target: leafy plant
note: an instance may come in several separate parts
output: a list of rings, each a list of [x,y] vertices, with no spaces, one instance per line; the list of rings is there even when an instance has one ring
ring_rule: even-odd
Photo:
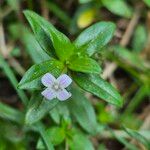
[[[110,22],[99,22],[95,24],[83,31],[73,43],[62,33],[57,30],[53,25],[32,11],[26,10],[24,13],[31,26],[31,27],[38,42],[41,47],[50,57],[50,59],[34,65],[27,71],[20,82],[18,86],[21,89],[38,90],[34,97],[30,100],[27,111],[26,116],[26,123],[30,124],[34,123],[43,118],[43,116],[51,110],[58,102],[58,100],[47,101],[39,94],[43,88],[41,82],[41,77],[48,72],[52,74],[53,76],[57,77],[61,75],[62,73],[66,73],[71,76],[74,81],[83,89],[119,107],[122,106],[123,101],[121,97],[114,87],[105,81],[98,75],[101,71],[101,68],[97,62],[93,59],[93,55],[101,50],[111,39],[115,30],[115,25]],[[72,112],[78,118],[76,118],[82,126],[87,129],[91,129],[82,124],[82,122],[78,116],[80,112]],[[90,105],[85,101],[85,106],[86,104],[88,109],[93,109]],[[70,104],[71,102],[73,108],[76,104],[70,100]],[[71,100],[75,96],[73,91]],[[74,98],[77,102],[78,97]],[[81,111],[85,108],[81,108]],[[88,111],[84,112],[88,114]]]

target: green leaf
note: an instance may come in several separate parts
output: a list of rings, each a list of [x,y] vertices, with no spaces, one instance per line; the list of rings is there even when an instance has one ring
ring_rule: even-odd
[[[68,107],[70,111],[77,121],[81,126],[84,129],[88,132],[90,133],[94,133],[95,134],[97,132],[98,126],[97,124],[95,112],[93,107],[89,101],[84,95],[84,94],[77,90],[78,89],[73,88],[71,92],[72,93],[72,97],[71,98],[67,103]]]
[[[123,103],[123,101],[120,95],[114,87],[104,80],[98,75],[94,75],[78,74],[80,73],[76,74],[75,73],[73,74],[72,75],[73,79],[80,87],[86,91],[87,91],[110,103],[119,107],[121,107]]]
[[[141,134],[136,131],[132,130],[128,128],[126,128],[124,127],[125,132],[135,139],[142,143],[147,149],[150,149],[150,142],[147,140],[149,139],[147,139]]]
[[[47,129],[47,133],[50,139],[54,145],[58,145],[62,143],[64,141],[65,137],[65,132],[63,128],[55,127],[53,128],[52,128],[48,130]]]
[[[141,52],[144,48],[147,40],[147,36],[146,29],[144,25],[138,25],[136,29],[135,30],[133,37],[132,46],[134,51],[137,52]]]
[[[80,49],[80,51],[86,51],[83,53],[87,53],[90,56],[94,54],[94,53],[98,51],[106,45],[111,39],[114,33],[115,29],[115,24],[114,24],[110,22],[99,22],[91,26],[82,32],[75,41],[75,44],[78,49]]]
[[[31,67],[25,74],[21,80],[18,86],[19,88],[24,89],[39,89],[41,84],[41,78],[45,73],[49,72],[55,76],[56,77],[58,77],[61,73],[63,69],[63,67],[64,67],[62,63],[54,59],[50,59],[52,60],[45,61],[39,64],[36,64]]]
[[[50,24],[43,18],[39,16],[35,13],[31,11],[27,11],[29,10],[25,11],[24,12],[24,13],[28,21],[29,22],[32,29],[36,38],[40,45],[46,53],[50,55],[51,56],[55,57],[55,52],[52,42],[52,40],[49,33],[48,28],[52,28],[54,27]]]
[[[31,11],[27,10],[28,11],[24,11],[24,13],[29,22],[36,37],[36,38],[41,46],[49,55],[54,56],[55,56],[55,52],[59,59],[63,60],[63,61],[67,59],[73,54],[74,48],[73,44],[71,44],[70,40],[62,33],[57,30],[54,26],[43,18],[41,17],[37,14]],[[51,49],[51,54],[50,52]]]
[[[103,5],[110,11],[115,14],[123,17],[130,18],[132,15],[132,10],[128,4],[123,0],[102,0]]]
[[[68,139],[68,143],[70,148],[70,150],[94,150],[94,148],[90,140],[83,134],[77,131],[73,134],[73,135],[72,139]]]
[[[41,92],[36,93],[38,92],[34,93],[32,97],[31,98],[26,114],[25,121],[26,124],[32,124],[38,121],[44,117],[47,113],[57,105],[59,101],[57,100],[59,99],[54,99],[50,101],[44,98],[43,99],[40,93]]]
[[[65,138],[65,132],[63,128],[57,127],[52,127],[46,130],[46,132],[49,142],[50,140],[51,142],[54,146],[61,144],[64,140]],[[43,142],[41,138],[38,140],[37,147],[37,149],[45,149],[44,143]]]
[[[142,0],[144,1],[146,5],[150,7],[150,0]]]
[[[93,1],[94,0],[79,0],[79,1],[81,4],[86,3]]]
[[[68,66],[71,70],[85,73],[94,73],[99,74],[101,71],[101,69],[98,63],[93,59],[87,57],[83,58],[78,57],[76,58],[72,60],[71,60]]]

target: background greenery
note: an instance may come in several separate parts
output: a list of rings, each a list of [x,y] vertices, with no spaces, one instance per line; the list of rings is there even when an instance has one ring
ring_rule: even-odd
[[[107,149],[111,150],[132,149],[130,150],[145,149],[150,149],[150,107],[149,103],[150,85],[150,67],[149,63],[150,57],[150,1],[148,0],[66,0],[0,0],[0,149],[3,150],[15,149],[13,150],[35,149],[90,150],[103,150]],[[102,67],[102,77],[111,83],[115,87],[116,87],[124,99],[124,103],[123,107],[119,108],[107,103],[99,98],[88,93],[83,96],[83,92],[79,91],[75,88],[72,92],[74,94],[73,101],[67,101],[58,105],[53,109],[43,118],[45,111],[50,109],[47,104],[47,100],[43,102],[41,107],[39,107],[38,93],[34,93],[31,98],[32,92],[21,90],[17,88],[18,83],[28,68],[33,65],[49,59],[49,56],[44,53],[35,38],[23,14],[24,9],[29,9],[34,11],[42,16],[49,21],[58,29],[65,34],[72,40],[73,40],[87,27],[98,21],[111,21],[115,23],[117,27],[112,41],[97,54],[93,56],[99,63]],[[36,122],[37,114],[40,114],[41,121]],[[30,102],[28,103],[30,97]]]

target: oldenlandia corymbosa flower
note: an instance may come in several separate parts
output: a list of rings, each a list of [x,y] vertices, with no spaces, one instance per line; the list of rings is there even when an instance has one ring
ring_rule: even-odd
[[[66,100],[71,97],[71,93],[66,90],[65,88],[66,88],[71,84],[72,80],[68,75],[64,74],[60,75],[57,79],[51,74],[50,73],[46,73],[41,79],[42,84],[47,88],[43,91],[41,93],[46,99],[51,100],[55,98],[60,99],[58,100],[62,101]]]

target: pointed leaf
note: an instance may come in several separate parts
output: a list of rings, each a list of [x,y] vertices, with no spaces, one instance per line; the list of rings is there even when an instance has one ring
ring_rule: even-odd
[[[73,60],[71,60],[69,65],[68,66],[71,70],[85,73],[94,73],[99,74],[101,71],[101,69],[98,63],[93,59],[86,57],[88,58],[77,58]]]
[[[74,47],[71,43],[69,39],[62,33],[57,30],[54,26],[43,18],[41,17],[37,14],[32,11],[26,10],[24,13],[29,22],[36,37],[36,38],[43,49],[50,55],[55,56],[55,54],[60,58],[58,59],[65,60],[70,57],[73,53],[74,49]],[[51,53],[50,51],[51,49]]]
[[[72,74],[73,79],[80,87],[86,91],[87,91],[99,97],[100,98],[101,98],[106,101],[119,107],[121,107],[123,103],[123,101],[120,95],[114,87],[104,80],[98,75],[94,75],[78,74],[80,73],[76,74],[74,74],[76,73]]]
[[[97,23],[96,23],[85,30],[81,33],[75,41],[74,44],[75,42],[76,47],[82,51],[86,51],[84,52],[90,56],[94,54],[94,53],[98,51],[106,45],[111,39],[114,33],[115,29],[115,24],[114,24],[110,22],[99,22]]]

